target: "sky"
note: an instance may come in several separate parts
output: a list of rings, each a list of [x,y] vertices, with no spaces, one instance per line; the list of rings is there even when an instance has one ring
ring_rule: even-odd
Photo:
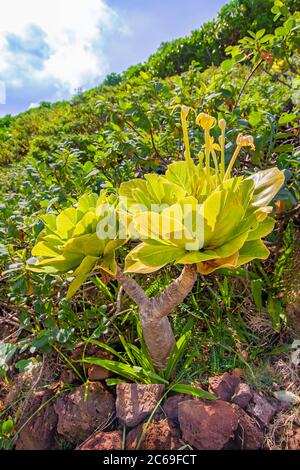
[[[58,0],[9,0],[3,4],[0,10],[0,116],[17,113],[36,106],[42,101],[55,101],[71,98],[78,89],[86,90],[100,84],[108,73],[124,71],[128,66],[145,61],[159,46],[161,42],[188,35],[191,31],[200,27],[202,23],[214,17],[228,0]]]

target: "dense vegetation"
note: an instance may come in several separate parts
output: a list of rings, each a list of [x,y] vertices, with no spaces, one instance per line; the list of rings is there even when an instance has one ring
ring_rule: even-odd
[[[183,159],[184,144],[179,111],[175,106],[183,104],[227,121],[225,159],[229,163],[236,138],[240,133],[254,135],[255,151],[243,147],[235,172],[248,175],[275,165],[285,173],[285,183],[273,201],[277,224],[267,243],[272,255],[266,262],[256,261],[235,271],[225,268],[198,279],[192,292],[171,317],[176,337],[184,338],[185,359],[177,369],[178,376],[190,382],[208,373],[229,370],[235,367],[246,368],[255,381],[256,371],[269,356],[288,348],[283,333],[288,321],[284,311],[287,303],[298,298],[297,281],[291,291],[286,280],[299,242],[299,194],[300,164],[298,123],[299,119],[299,17],[295,1],[242,1],[234,0],[222,9],[217,19],[186,38],[163,44],[147,63],[129,69],[120,77],[110,75],[100,87],[76,95],[70,102],[46,103],[14,117],[6,116],[0,120],[0,161],[1,165],[0,216],[1,315],[0,374],[4,382],[9,382],[17,371],[32,370],[40,365],[46,355],[54,351],[72,368],[77,366],[69,360],[69,352],[77,346],[86,345],[89,337],[116,348],[119,360],[141,366],[144,371],[130,380],[158,381],[152,370],[145,368],[145,361],[138,362],[128,345],[135,344],[138,330],[141,350],[145,356],[135,306],[118,287],[116,281],[97,270],[70,301],[66,299],[69,274],[52,276],[28,270],[27,261],[38,236],[44,226],[41,216],[58,212],[75,203],[82,194],[107,189],[108,193],[116,194],[121,183],[149,172],[164,173],[169,163]],[[180,270],[174,266],[140,279],[148,296],[157,295]],[[204,143],[203,134],[190,117],[191,154],[196,157]],[[6,446],[13,432],[13,424],[18,418],[18,406],[15,415],[6,412],[1,442]],[[194,318],[194,326],[186,325],[187,312]],[[266,330],[260,328],[260,318],[267,324],[268,342],[265,338]],[[126,247],[117,254],[121,263],[127,253]],[[217,141],[218,129],[214,128],[211,133]]]

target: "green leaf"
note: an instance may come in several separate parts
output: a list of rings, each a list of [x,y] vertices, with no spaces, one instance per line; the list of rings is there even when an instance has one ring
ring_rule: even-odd
[[[249,121],[251,125],[251,126],[255,126],[261,122],[262,117],[262,113],[258,111],[252,111],[249,116]]]
[[[163,265],[154,266],[150,266],[146,265],[139,260],[139,251],[146,245],[142,244],[141,244],[136,247],[126,256],[125,261],[125,265],[124,272],[145,273],[149,273],[154,272],[161,268]]]
[[[114,386],[121,383],[124,383],[124,380],[123,379],[113,378],[108,378],[110,379],[106,379],[106,382],[107,386]]]
[[[163,244],[155,246],[156,245],[149,245],[145,242],[135,254],[136,258],[144,264],[144,265],[152,267],[161,266],[174,261],[179,257],[183,256],[185,252],[182,248],[174,246],[168,246]]]
[[[117,265],[114,252],[110,252],[101,258],[99,265],[103,271],[107,272],[109,275],[114,276],[116,275],[117,271]]]
[[[169,387],[169,390],[198,397],[199,398],[210,400],[217,400],[216,396],[206,391],[196,387],[190,385],[182,384],[174,384]]]
[[[273,294],[269,294],[267,304],[267,310],[271,318],[272,322],[273,325],[276,331],[280,331],[280,322],[281,316],[284,312],[284,310],[282,306],[281,301],[275,297],[274,296]]]
[[[31,359],[23,359],[18,361],[15,365],[16,368],[21,372],[23,372],[32,371],[32,370],[40,365],[40,362],[38,361],[34,358],[29,358]]]
[[[89,338],[82,338],[88,343],[90,343],[98,346],[106,351],[111,353],[117,357],[122,361],[124,360],[124,359],[121,353],[120,353],[110,346],[98,340],[93,339]]]
[[[88,363],[98,365],[107,369],[120,376],[138,383],[142,382],[151,383],[161,383],[168,384],[168,382],[162,377],[150,371],[144,371],[142,367],[132,366],[118,362],[104,359],[94,358],[85,358],[76,362]]]
[[[225,59],[221,64],[222,69],[226,72],[228,72],[233,66],[235,64],[235,60],[232,58],[230,59]]]
[[[75,278],[74,279],[71,283],[68,289],[66,297],[68,301],[74,294],[75,294],[88,277],[97,263],[98,259],[97,257],[90,256],[86,256],[78,267],[75,271],[74,274]]]
[[[68,253],[67,255],[61,255],[54,258],[49,258],[38,260],[36,260],[35,264],[27,264],[27,269],[32,271],[39,272],[43,272],[51,274],[65,273],[71,270],[80,264],[83,258],[83,255],[77,254]]]
[[[202,251],[193,251],[186,253],[181,257],[176,260],[176,263],[185,264],[192,264],[200,262],[206,261],[217,258],[219,257],[217,253],[215,251],[209,250],[204,250]]]
[[[87,193],[89,194],[85,194],[79,198],[78,203],[78,211],[82,213],[83,214],[87,213],[89,210],[96,207],[96,204],[98,197],[97,195],[92,193]]]
[[[185,190],[187,194],[191,193],[191,184],[188,166],[186,162],[176,162],[169,165],[168,164],[168,168],[166,172],[166,178],[173,183],[174,183]]]
[[[271,217],[267,217],[264,221],[260,222],[258,226],[253,230],[251,230],[248,234],[247,241],[250,241],[265,237],[270,233],[271,233],[273,229],[275,224],[275,220]]]
[[[274,39],[274,35],[272,34],[267,34],[261,38],[260,41],[261,44],[264,44],[273,40]]]
[[[251,281],[251,289],[254,301],[257,308],[261,311],[262,309],[262,289],[263,281],[260,279],[255,279]]]
[[[137,365],[136,361],[135,360],[134,356],[131,351],[131,346],[125,339],[123,335],[119,334],[119,337],[122,344],[126,353],[130,360],[133,365]]]
[[[261,39],[263,35],[264,35],[266,30],[264,29],[260,29],[262,30],[257,31],[255,35],[255,36],[257,40]]]
[[[279,125],[283,125],[293,121],[296,119],[297,119],[297,115],[292,113],[283,113],[279,119],[278,123]]]
[[[193,322],[191,319],[187,324],[185,333],[180,337],[173,349],[167,363],[165,374],[165,378],[169,381],[171,377],[176,368],[177,365],[181,359],[186,350],[187,345],[189,341],[191,335],[191,331],[193,326]]]
[[[9,362],[12,358],[17,350],[17,346],[13,344],[6,342],[4,343],[0,343],[0,376],[5,374],[7,372],[8,368],[8,364]]]
[[[12,433],[14,428],[14,423],[12,418],[10,418],[2,422],[1,427],[1,433],[5,436],[9,437]],[[1,435],[0,437],[1,439]]]
[[[286,27],[281,26],[275,29],[275,35],[278,37],[283,37],[289,32],[284,28]]]
[[[115,301],[115,297],[114,296],[109,289],[104,283],[98,276],[94,276],[91,280],[99,290],[107,296],[110,300],[114,302]]]
[[[256,240],[252,241],[246,242],[239,252],[239,256],[237,266],[247,263],[252,260],[257,258],[258,259],[266,259],[269,255],[269,251],[261,240]]]
[[[44,241],[41,241],[36,244],[32,250],[32,255],[34,256],[49,257],[51,258],[59,256],[60,252],[60,250],[57,246],[57,244],[50,244]]]
[[[67,238],[74,228],[75,225],[77,220],[77,213],[76,209],[72,207],[73,208],[68,208],[63,211],[57,216],[56,223],[58,233],[64,238]]]
[[[93,364],[103,367],[120,376],[137,382],[141,381],[142,372],[142,368],[135,367],[115,361],[104,359],[89,357],[81,359],[79,362]]]
[[[105,241],[98,238],[97,233],[87,234],[79,236],[74,238],[70,238],[63,246],[63,252],[66,257],[69,256],[69,253],[81,255],[86,256],[99,256],[103,253],[105,246]]]
[[[99,222],[99,218],[96,214],[94,210],[86,213],[84,215],[78,223],[77,223],[72,232],[72,237],[78,237],[85,234],[95,232],[97,223]]]

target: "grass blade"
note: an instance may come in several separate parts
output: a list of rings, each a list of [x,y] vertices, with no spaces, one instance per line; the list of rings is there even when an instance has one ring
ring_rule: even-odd
[[[172,391],[176,391],[176,392],[190,395],[198,397],[204,399],[212,400],[216,400],[217,398],[216,396],[206,391],[196,387],[190,385],[182,384],[175,384],[170,386],[169,390]]]

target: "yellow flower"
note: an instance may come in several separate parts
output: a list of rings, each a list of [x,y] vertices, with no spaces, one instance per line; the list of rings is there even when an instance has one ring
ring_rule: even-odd
[[[196,124],[200,125],[203,129],[208,130],[214,127],[216,123],[216,119],[213,117],[205,113],[201,113],[197,116],[196,120]]]
[[[207,143],[209,147],[210,151],[215,150],[220,151],[221,149],[219,144],[214,142],[214,137],[212,136],[211,135]],[[204,148],[206,147],[206,144],[205,144],[201,147]]]
[[[250,135],[246,135],[238,134],[236,141],[237,146],[242,147],[246,147],[248,146],[255,150],[254,140],[252,136]]]

